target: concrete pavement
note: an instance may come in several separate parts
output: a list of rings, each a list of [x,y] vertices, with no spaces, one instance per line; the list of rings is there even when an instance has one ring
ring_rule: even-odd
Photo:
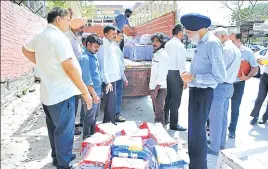
[[[54,168],[51,163],[50,152],[51,154],[45,122],[45,116],[42,110],[39,98],[39,85],[36,85],[36,92],[28,94],[21,98],[16,99],[1,112],[1,167],[8,169],[27,169],[31,168],[38,169],[50,169]],[[263,143],[268,145],[268,124],[254,126],[249,125],[250,117],[249,115],[254,105],[258,90],[259,79],[255,78],[251,78],[246,84],[245,92],[241,106],[236,139],[228,139],[227,144],[227,148],[236,147],[246,147]],[[127,98],[123,99],[122,113],[128,120],[135,121],[138,123],[145,121],[153,122],[153,114],[152,105],[150,97],[143,97],[139,98]],[[188,88],[183,93],[182,101],[179,113],[180,124],[187,127],[188,117]],[[187,132],[181,132],[167,131],[173,136],[179,139],[182,153],[187,151]],[[214,169],[216,163],[217,157],[215,156],[208,155],[208,165],[210,169]],[[82,140],[80,136],[75,138],[74,152],[79,155],[79,148]],[[261,110],[261,115],[266,109],[267,99]],[[102,120],[103,111],[98,119],[98,120]],[[79,156],[78,157],[74,162],[77,162],[82,158]]]

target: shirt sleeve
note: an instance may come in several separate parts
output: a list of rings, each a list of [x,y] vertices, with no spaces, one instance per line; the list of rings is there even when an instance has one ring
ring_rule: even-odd
[[[215,80],[216,81],[219,83],[221,83],[226,82],[227,78],[226,68],[223,57],[223,53],[222,46],[217,42],[212,42],[209,44],[208,51],[208,57],[211,63],[212,71],[212,73],[202,74],[196,74],[196,82],[202,84],[214,84]]]
[[[27,50],[31,52],[35,52],[35,44],[37,37],[37,35],[35,35],[32,39],[28,41],[24,44],[24,48]]]
[[[74,56],[73,50],[72,49],[71,51],[72,47],[69,40],[67,39],[65,40],[56,40],[53,45],[52,47],[53,47],[56,54],[56,55],[60,61],[61,62],[62,62],[70,58],[72,58],[72,56]]]
[[[164,56],[160,56],[159,59],[158,70],[157,75],[157,79],[156,84],[161,86],[166,84],[166,80],[168,72],[168,55],[162,55]]]
[[[180,70],[181,73],[186,71],[186,50],[184,46],[182,45],[181,45],[179,50],[177,51],[178,59],[177,59]]]
[[[91,73],[90,70],[91,70],[89,58],[88,57],[84,57],[82,55],[79,59],[79,61],[82,71],[82,78],[86,86],[93,86],[93,82],[91,77]]]
[[[252,51],[249,51],[249,60],[248,60],[251,66],[252,67],[254,68],[259,66],[258,65],[257,59]]]
[[[109,59],[107,62],[107,60],[109,56],[108,53],[109,55],[109,45],[102,45],[100,48],[98,53],[97,54],[100,66],[100,70],[102,82],[104,82],[106,84],[110,83],[109,72],[108,74],[109,70],[109,64],[110,66]]]

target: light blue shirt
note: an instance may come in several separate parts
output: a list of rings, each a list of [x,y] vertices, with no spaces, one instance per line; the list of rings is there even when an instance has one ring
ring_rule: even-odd
[[[256,58],[252,50],[249,48],[243,45],[241,45],[239,49],[240,49],[242,60],[247,60],[245,61],[249,62],[250,66],[253,68],[258,67],[258,63]],[[236,82],[241,81],[243,81],[238,78],[237,78]]]
[[[197,48],[197,50],[192,60],[191,66],[190,69],[190,73],[196,75],[195,80],[188,84],[191,87],[203,88],[207,88],[209,87],[214,89],[217,87],[218,83],[221,83],[226,82],[227,78],[226,68],[223,57],[223,50],[222,45],[218,38],[216,36],[209,32],[207,32],[198,43],[196,50]]]
[[[117,28],[121,31],[123,30],[124,26],[124,25],[129,24],[128,18],[124,15],[122,14],[120,14],[116,16],[115,20]]]
[[[227,76],[227,81],[225,82],[232,84],[230,83],[234,83],[236,81],[240,66],[241,62],[241,53],[238,47],[236,46],[229,40],[224,43],[223,44],[223,53],[224,61],[226,66]]]

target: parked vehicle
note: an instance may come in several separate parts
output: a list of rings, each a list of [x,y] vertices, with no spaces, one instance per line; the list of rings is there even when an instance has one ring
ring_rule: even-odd
[[[254,53],[255,57],[258,59],[264,58],[267,52],[268,52],[268,48],[266,48],[261,50],[260,50]],[[260,77],[260,75],[262,75],[264,71],[264,66],[261,66],[260,64],[259,69],[256,75],[254,76],[256,77]]]
[[[190,44],[189,43],[186,47],[186,59],[187,61],[191,61],[193,58],[196,51],[196,45]]]

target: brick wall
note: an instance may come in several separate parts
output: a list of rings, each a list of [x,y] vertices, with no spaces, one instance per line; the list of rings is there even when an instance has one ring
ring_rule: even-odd
[[[171,12],[164,15],[146,23],[142,25],[137,26],[133,29],[135,29],[136,35],[148,34],[152,34],[157,32],[161,32],[165,33],[169,36],[171,37],[172,36],[172,32],[171,31],[174,25],[175,25],[175,20],[176,14],[175,12]],[[95,26],[89,27],[86,28],[86,32],[94,32],[98,34],[99,36],[103,37],[103,26],[99,24],[96,24]],[[123,30],[126,35],[131,36],[132,36],[131,31],[125,26]]]
[[[25,86],[33,82],[33,64],[28,61],[24,56],[21,50],[22,47],[25,42],[33,37],[37,32],[41,31],[47,24],[46,20],[36,15],[24,7],[20,6],[9,1],[1,1],[1,105],[3,97],[19,89],[25,88]]]

